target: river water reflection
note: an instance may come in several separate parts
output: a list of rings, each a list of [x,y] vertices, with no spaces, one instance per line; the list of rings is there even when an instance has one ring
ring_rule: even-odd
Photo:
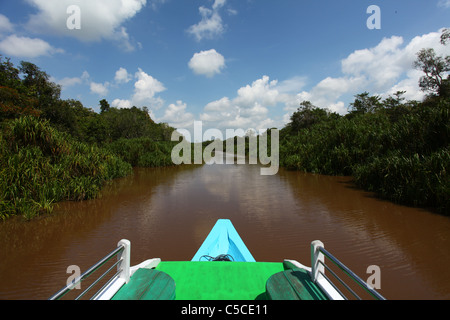
[[[15,218],[0,224],[0,299],[46,299],[66,284],[66,267],[76,264],[85,270],[114,248],[120,239],[129,239],[132,244],[131,264],[136,264],[148,258],[158,257],[164,260],[190,260],[218,218],[230,219],[257,261],[281,261],[285,258],[294,259],[310,266],[310,242],[317,239],[323,241],[326,248],[364,279],[369,265],[379,265],[381,272],[381,292],[387,299],[450,299],[450,277],[447,267],[450,263],[450,219],[425,210],[405,207],[377,199],[370,194],[353,188],[350,178],[324,176],[281,170],[275,176],[262,176],[258,165],[205,165],[167,168],[136,168],[131,176],[116,180],[104,188],[99,199],[81,202],[65,202],[58,204],[51,215],[27,222]]]

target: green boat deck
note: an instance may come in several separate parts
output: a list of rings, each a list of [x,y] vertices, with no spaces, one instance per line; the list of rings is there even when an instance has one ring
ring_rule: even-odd
[[[327,298],[310,279],[306,271],[301,269],[289,269],[284,263],[262,262],[214,262],[180,261],[170,262],[163,261],[154,269],[140,269],[133,274],[129,283],[123,286],[114,296],[113,300],[144,300],[148,299],[179,300],[264,300],[268,299],[279,300],[322,300]]]

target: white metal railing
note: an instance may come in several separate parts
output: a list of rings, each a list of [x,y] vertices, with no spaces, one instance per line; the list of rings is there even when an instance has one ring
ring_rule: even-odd
[[[96,279],[80,294],[74,300],[78,300],[84,296],[100,281],[116,267],[117,267],[117,271],[90,299],[93,300],[97,299],[111,283],[119,281],[121,285],[128,282],[130,277],[130,242],[127,240],[121,240],[118,244],[117,248],[115,249],[99,261],[80,276],[49,298],[49,300],[59,300],[83,281],[85,280],[114,257],[117,256],[117,261],[106,271]]]
[[[329,278],[325,274],[325,269],[331,273],[352,295],[358,299],[361,299],[350,286],[337,275],[329,266],[325,264],[325,256],[329,259],[352,280],[360,286],[375,299],[382,300],[387,300],[373,288],[371,287],[341,262],[325,249],[323,243],[317,240],[311,243],[311,259],[312,263],[311,272],[311,277],[313,281],[323,288],[325,286],[329,287],[324,290],[332,293],[330,298],[347,299],[347,298]],[[329,290],[331,285],[333,290]]]

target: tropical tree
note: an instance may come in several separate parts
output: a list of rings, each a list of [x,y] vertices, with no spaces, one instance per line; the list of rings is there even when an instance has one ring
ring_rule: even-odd
[[[382,99],[378,96],[370,96],[368,92],[363,92],[365,93],[357,94],[353,103],[350,103],[350,110],[349,110],[351,115],[358,114],[371,113],[382,107],[382,105],[380,101]]]
[[[424,48],[417,53],[417,59],[414,63],[414,67],[423,71],[426,74],[419,80],[419,85],[422,91],[429,92],[432,94],[436,94],[440,96],[445,96],[448,94],[449,78],[446,78],[446,73],[450,71],[450,56],[442,57],[443,56],[438,56],[433,48]],[[444,36],[445,34],[441,38],[441,42],[444,43],[448,40],[448,36]]]
[[[21,82],[21,80],[19,76],[19,69],[15,68],[13,64],[10,62],[10,58],[6,58],[6,62],[2,60],[2,56],[0,54],[0,86],[3,86],[15,89],[19,89]]]
[[[103,99],[99,101],[101,113],[106,112],[110,109],[110,106],[107,100],[105,99]]]
[[[328,113],[325,109],[314,106],[310,101],[304,101],[300,103],[300,107],[292,115],[290,119],[291,121],[289,125],[293,131],[297,131],[301,129],[308,128],[317,123],[324,120],[328,117]]]

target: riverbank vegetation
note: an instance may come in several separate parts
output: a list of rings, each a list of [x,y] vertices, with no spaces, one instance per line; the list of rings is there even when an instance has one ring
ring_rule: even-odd
[[[438,57],[432,49],[423,49],[418,54],[415,66],[423,71],[424,75],[420,80],[420,87],[429,94],[423,101],[407,101],[403,98],[404,92],[399,92],[383,100],[378,96],[372,96],[366,92],[356,95],[354,102],[350,104],[349,113],[343,116],[313,105],[305,100],[291,117],[290,122],[280,133],[280,165],[291,169],[330,175],[353,175],[356,185],[366,190],[374,192],[383,198],[408,205],[432,208],[444,214],[450,214],[450,77],[446,74],[450,69],[450,57]],[[443,33],[442,40],[443,45],[448,39],[448,31]]]
[[[92,109],[84,107],[80,101],[70,99],[64,100],[60,98],[61,87],[50,81],[48,75],[33,64],[23,61],[17,69],[8,59],[0,59],[0,220],[16,215],[22,215],[28,219],[52,210],[52,203],[63,200],[79,200],[95,198],[99,192],[104,183],[112,179],[130,174],[133,166],[164,166],[173,165],[170,159],[173,143],[169,140],[174,129],[164,123],[155,123],[150,117],[147,108],[118,109],[110,107],[106,100],[100,100],[100,113],[96,113]]]
[[[411,205],[435,208],[442,212],[448,213],[450,209],[450,148],[449,144],[450,130],[450,99],[434,99],[422,103],[406,102],[391,107],[387,101],[380,101],[377,97],[378,105],[375,110],[368,112],[351,112],[344,117],[307,104],[295,113],[290,124],[280,132],[280,165],[292,169],[330,175],[348,175],[353,176],[356,184],[363,189],[374,192],[383,197],[396,202]],[[374,98],[364,94],[363,98]],[[355,100],[361,99],[361,95]]]
[[[119,177],[123,177],[131,172],[131,165],[105,149],[79,142],[52,127],[48,120],[41,120],[32,116],[24,116],[7,123],[1,132],[0,147],[1,152],[0,163],[1,167],[0,176],[0,187],[1,193],[0,212],[3,219],[12,215],[21,214],[30,219],[43,212],[51,211],[53,203],[62,200],[81,200],[94,198],[100,190],[105,181]]]

